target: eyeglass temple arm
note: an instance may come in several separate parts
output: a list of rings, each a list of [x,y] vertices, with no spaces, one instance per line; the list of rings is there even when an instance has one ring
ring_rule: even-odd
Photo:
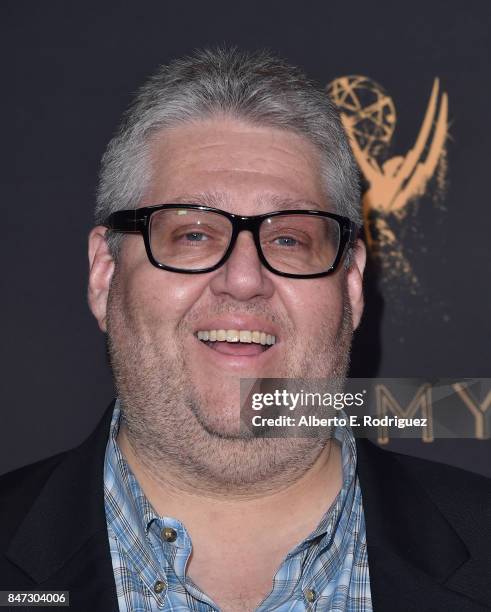
[[[142,226],[142,220],[138,213],[139,212],[136,208],[134,211],[117,211],[111,214],[106,220],[104,224],[107,227],[111,230],[116,232],[133,233],[140,233]]]
[[[360,230],[356,223],[352,221],[349,221],[349,225],[345,228],[346,233],[348,233],[347,247],[353,247],[355,244],[360,232]]]

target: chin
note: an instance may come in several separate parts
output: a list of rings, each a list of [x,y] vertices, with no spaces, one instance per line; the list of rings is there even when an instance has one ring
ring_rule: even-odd
[[[235,381],[228,380],[224,377],[221,381],[216,383],[217,388],[208,393],[202,392],[196,397],[191,407],[194,414],[203,429],[212,435],[237,437],[240,432],[240,389],[238,377]],[[227,393],[226,389],[228,385],[236,387],[236,391]]]

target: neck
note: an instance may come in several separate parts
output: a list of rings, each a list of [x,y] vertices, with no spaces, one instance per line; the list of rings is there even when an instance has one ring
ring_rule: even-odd
[[[207,487],[197,478],[193,481],[187,473],[170,461],[166,464],[153,465],[135,451],[135,445],[131,443],[123,423],[118,436],[118,445],[146,496],[158,514],[162,516],[170,516],[180,519],[191,532],[193,525],[204,524],[208,521],[219,521],[222,532],[229,528],[236,538],[238,524],[242,533],[247,532],[247,525],[254,530],[260,528],[269,529],[274,523],[276,535],[282,526],[301,524],[315,528],[317,523],[336,497],[342,485],[341,451],[338,442],[332,439],[327,441],[310,464],[302,470],[292,465],[290,475],[282,474],[280,479],[270,479],[269,486],[258,486],[243,490],[228,488],[220,491]]]

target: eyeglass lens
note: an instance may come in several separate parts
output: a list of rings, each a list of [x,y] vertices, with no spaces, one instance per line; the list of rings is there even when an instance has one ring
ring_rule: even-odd
[[[229,219],[211,211],[175,208],[156,211],[151,217],[149,230],[151,251],[154,258],[158,263],[181,270],[195,270],[213,267],[221,260],[229,246],[232,235],[233,227]],[[259,234],[261,249],[265,258],[271,267],[280,272],[295,274],[314,274],[326,271],[332,266],[338,251],[340,239],[340,227],[336,220],[325,217],[289,214],[269,217],[262,222]]]

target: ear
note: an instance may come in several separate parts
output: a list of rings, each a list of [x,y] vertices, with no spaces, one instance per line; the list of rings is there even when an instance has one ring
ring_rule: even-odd
[[[107,228],[101,226],[97,226],[91,230],[88,240],[89,273],[88,294],[88,301],[90,309],[97,320],[100,329],[106,333],[106,325],[107,303],[111,281],[114,271],[115,264],[109,250],[105,236]]]
[[[352,252],[352,259],[350,267],[347,272],[347,289],[352,311],[353,329],[357,328],[360,322],[364,307],[363,286],[363,277],[366,261],[366,248],[364,244],[361,240],[357,240]]]

